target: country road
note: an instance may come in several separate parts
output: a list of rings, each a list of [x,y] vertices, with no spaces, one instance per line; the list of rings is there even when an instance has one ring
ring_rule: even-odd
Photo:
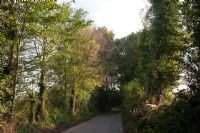
[[[63,133],[122,133],[121,118],[120,114],[118,113],[110,113],[102,115],[101,115],[94,118],[89,121],[85,122],[81,124],[71,128],[66,131],[62,132]]]

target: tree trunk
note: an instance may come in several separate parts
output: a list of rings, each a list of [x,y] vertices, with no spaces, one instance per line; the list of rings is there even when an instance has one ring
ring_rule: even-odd
[[[156,99],[156,104],[159,105],[161,100],[162,94],[162,89],[158,89],[160,90],[157,90]]]
[[[65,102],[66,106],[65,105],[66,109],[66,113],[69,113],[68,106],[66,105],[69,105],[68,100],[68,94],[67,81],[67,71],[65,67],[63,78],[64,82],[65,98]]]
[[[70,104],[70,111],[73,116],[75,114],[75,110],[76,106],[75,108],[76,102],[75,90],[74,86],[71,91],[71,95]]]
[[[42,120],[45,119],[45,111],[44,113],[45,107],[45,95],[46,91],[45,78],[45,70],[43,69],[42,68],[41,73],[39,86],[39,90],[38,99],[39,99],[38,104],[36,115],[36,119],[38,120]]]
[[[45,118],[45,103],[46,87],[46,54],[45,56],[47,40],[46,38],[43,39],[43,43],[42,54],[41,64],[40,68],[41,66],[40,77],[39,88],[38,101],[39,99],[38,103],[36,115],[36,120],[44,120]]]
[[[10,74],[12,75],[12,79],[10,80],[13,80],[9,82],[11,82],[11,92],[12,90],[11,99],[10,116],[10,119],[14,118],[13,117],[15,105],[16,94],[16,90],[17,80],[18,74],[19,58],[19,49],[20,41],[16,43],[15,44],[16,35],[17,31],[13,30],[11,30],[10,33],[10,39],[13,41],[10,47],[10,51],[8,67],[8,75]],[[10,12],[13,13],[13,11]],[[15,52],[16,49],[16,54]]]
[[[32,94],[29,95],[30,103],[30,110],[29,119],[29,123],[34,123],[35,121],[35,114],[36,100],[33,92],[32,90]]]
[[[76,70],[74,65],[73,68],[73,74],[74,72],[72,84],[71,93],[70,102],[69,100],[70,104],[70,112],[73,116],[75,114],[76,104],[76,95],[75,91],[76,85],[76,79],[75,74]]]
[[[17,45],[16,52],[16,57],[14,65],[15,67],[14,68],[13,81],[12,88],[12,92],[11,107],[11,119],[13,116],[15,106],[16,92],[16,87],[18,80],[17,82],[18,78],[18,74],[19,62],[19,45],[20,41]]]
[[[67,72],[65,68],[64,73],[64,79],[63,77],[64,81],[64,89],[67,90]]]

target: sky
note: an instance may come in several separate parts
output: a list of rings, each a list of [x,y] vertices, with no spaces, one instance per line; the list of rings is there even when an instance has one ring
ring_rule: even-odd
[[[94,25],[101,27],[102,26],[106,26],[108,29],[113,31],[115,35],[115,38],[120,38],[126,36],[132,32],[136,32],[142,29],[142,15],[143,17],[145,11],[141,11],[146,8],[147,3],[146,0],[75,0],[75,2],[72,7],[78,8],[82,8],[88,12],[88,18],[94,21]],[[61,2],[65,0],[63,0],[58,0],[58,2]]]

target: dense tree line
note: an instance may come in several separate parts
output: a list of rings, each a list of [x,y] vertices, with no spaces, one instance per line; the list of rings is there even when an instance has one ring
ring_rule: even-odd
[[[125,131],[129,133],[137,132],[174,133],[180,132],[187,133],[197,133],[200,129],[199,115],[200,95],[200,30],[200,4],[199,0],[186,0],[182,1],[176,0],[149,0],[150,6],[144,20],[145,25],[143,30],[120,39],[114,39],[114,34],[105,27],[99,27],[91,26],[92,22],[86,18],[85,10],[72,8],[71,3],[56,4],[56,2],[34,1],[0,1],[0,12],[0,83],[0,131],[7,132],[16,125],[16,132],[34,132],[41,127],[54,127],[64,122],[72,122],[78,120],[85,120],[93,116],[99,111],[109,111],[121,105],[122,114]],[[184,75],[188,89],[173,93],[173,89],[179,86],[180,74]]]
[[[200,18],[199,10],[200,4],[198,0],[187,0],[183,1],[173,0],[164,0],[160,1],[154,0],[150,0],[150,6],[146,15],[144,28],[141,32],[134,33],[124,38],[115,41],[115,48],[113,60],[117,65],[117,73],[121,75],[121,81],[122,104],[124,124],[126,132],[150,132],[167,133],[172,132],[197,133],[199,130],[199,107],[200,103],[199,98],[199,60],[199,45],[200,47],[199,38],[199,16]],[[187,90],[180,90],[177,94],[172,91],[179,85],[180,75],[183,75],[188,88]]]
[[[41,126],[49,125],[49,127],[56,126],[64,122],[70,123],[79,119],[87,119],[92,116],[97,112],[95,105],[95,98],[92,98],[95,89],[100,87],[105,88],[108,86],[104,81],[109,75],[110,66],[109,61],[113,39],[113,33],[107,30],[105,27],[99,28],[91,26],[92,21],[86,19],[86,12],[81,9],[76,9],[72,8],[70,3],[57,4],[56,2],[34,1],[1,1],[0,10],[0,16],[1,20],[0,25],[0,109],[0,131],[9,132],[13,125],[18,125],[17,132],[32,132]]]

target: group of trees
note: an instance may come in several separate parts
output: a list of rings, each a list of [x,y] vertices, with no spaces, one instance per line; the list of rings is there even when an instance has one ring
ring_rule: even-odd
[[[199,69],[200,57],[199,26],[200,11],[199,13],[200,2],[197,0],[186,0],[182,1],[176,0],[164,0],[160,1],[154,0],[149,0],[150,6],[144,20],[146,25],[142,31],[136,33],[115,41],[115,50],[113,58],[118,67],[117,72],[121,75],[120,79],[122,84],[122,96],[123,115],[125,123],[125,127],[130,133],[135,132],[199,132],[199,120],[196,119],[199,117],[199,107],[200,103],[199,98],[199,81],[200,73]],[[178,93],[173,94],[173,89],[179,84],[180,74],[185,76],[185,81],[188,87],[188,90],[182,90]],[[153,109],[148,110],[148,106]]]
[[[56,2],[34,1],[0,1],[0,98],[0,131],[7,131],[5,123],[9,123],[16,122],[20,130],[20,124],[22,124],[23,132],[35,132],[27,129],[28,125],[23,126],[26,123],[53,126],[66,121],[70,122],[75,119],[86,119],[95,113],[98,109],[102,111],[116,107],[121,103],[125,128],[129,132],[190,132],[195,133],[199,131],[200,124],[198,119],[200,114],[199,110],[200,100],[200,32],[200,0],[186,0],[182,1],[176,0],[149,0],[150,6],[144,20],[145,21],[144,29],[136,33],[133,33],[123,38],[114,40],[114,34],[103,27],[99,28],[91,26],[92,22],[85,17],[86,13],[81,9],[75,9],[71,7],[71,3],[57,4]],[[181,73],[185,74],[185,79],[189,89],[172,95],[172,89],[178,85]],[[157,108],[150,110],[145,110],[143,106],[147,104]],[[116,90],[119,86],[121,94]],[[101,92],[96,88],[102,88]]]
[[[76,119],[85,119],[90,116],[96,111],[91,99],[94,89],[104,86],[106,87],[105,80],[109,75],[108,71],[110,66],[109,62],[111,53],[109,48],[112,44],[114,35],[104,27],[98,28],[90,26],[92,22],[86,19],[86,12],[81,9],[75,9],[71,7],[71,3],[58,4],[54,1],[50,2],[40,1],[1,1],[0,10],[0,60],[0,131],[7,131],[4,123],[17,122],[17,124],[22,123],[45,123],[49,125],[56,125],[67,120],[70,121],[72,117]]]

